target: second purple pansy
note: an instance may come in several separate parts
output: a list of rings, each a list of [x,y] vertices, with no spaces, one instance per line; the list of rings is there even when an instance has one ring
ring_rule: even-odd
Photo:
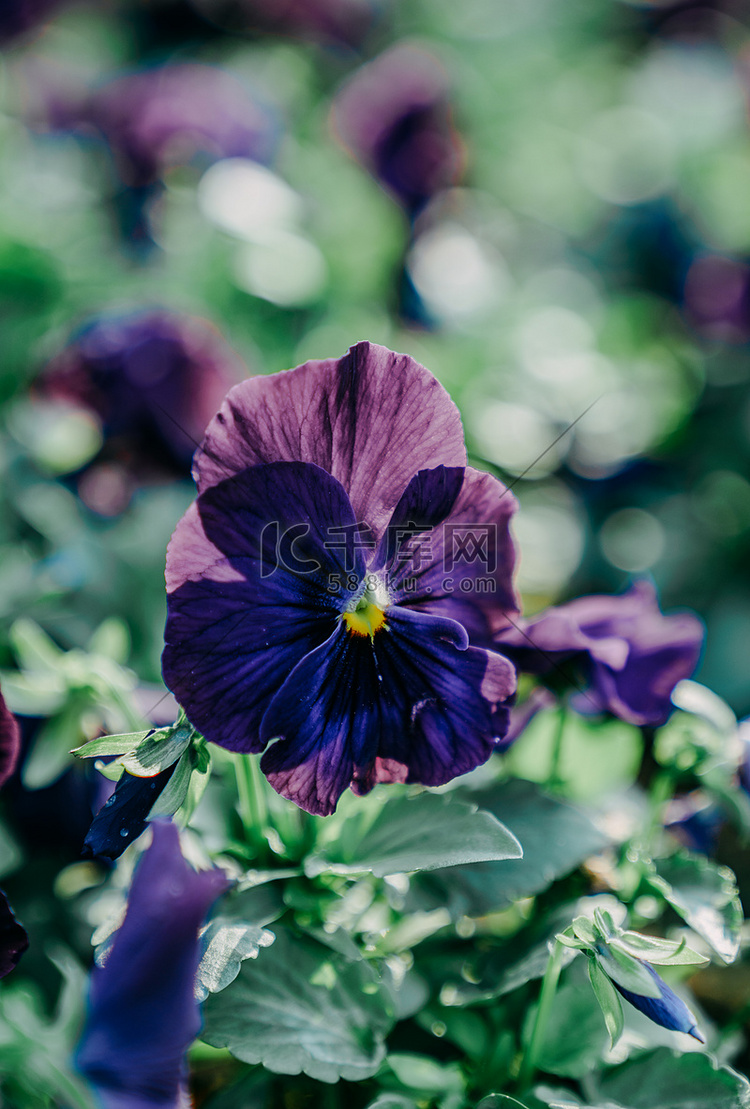
[[[516,501],[496,479],[467,467],[459,412],[435,377],[411,359],[364,341],[338,360],[305,363],[293,371],[249,380],[234,388],[210,426],[194,467],[200,495],[176,528],[167,555],[168,615],[162,668],[166,683],[205,737],[233,751],[265,752],[260,765],[276,790],[310,812],[328,815],[347,786],[364,793],[381,780],[440,785],[485,761],[509,726],[506,702],[516,687],[512,665],[487,645],[517,605],[512,579],[515,556],[508,526]]]
[[[550,674],[565,664],[580,661],[584,665],[588,687],[579,704],[583,711],[599,708],[638,726],[656,726],[665,722],[672,708],[671,695],[677,682],[691,676],[698,663],[704,635],[703,624],[690,612],[666,616],[660,611],[654,587],[644,580],[636,583],[626,593],[614,596],[598,595],[583,597],[505,629],[497,639],[497,646],[511,658],[522,671],[539,674]]]

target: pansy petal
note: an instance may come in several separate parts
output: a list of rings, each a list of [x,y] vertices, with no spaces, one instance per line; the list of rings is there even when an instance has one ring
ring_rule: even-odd
[[[398,762],[408,767],[407,781],[431,785],[441,785],[485,762],[509,727],[509,711],[505,704],[516,688],[515,670],[509,661],[495,652],[473,647],[460,651],[445,638],[431,634],[432,615],[394,607],[387,614],[392,635],[376,640],[379,668],[383,678],[382,686],[398,700],[408,700],[411,705],[409,727],[400,735],[385,731],[378,746],[381,758]]]
[[[89,1079],[106,1106],[158,1107],[176,1109],[186,1074],[185,1053],[202,1026],[193,988],[200,954],[198,931],[212,903],[226,889],[227,881],[220,870],[197,873],[183,860],[176,826],[158,821],[153,826],[153,842],[139,862],[133,879],[126,915],[103,967],[94,969],[91,985],[88,1019],[76,1057],[77,1068]]]
[[[308,812],[324,816],[333,812],[340,796],[350,784],[357,766],[368,765],[376,758],[378,739],[382,724],[381,701],[375,657],[368,637],[351,635],[341,623],[327,642],[302,660],[271,703],[262,723],[262,736],[265,741],[281,736],[262,756],[261,767],[273,788]]]
[[[200,492],[251,465],[280,461],[303,461],[317,464],[339,480],[347,492],[357,520],[366,523],[379,536],[411,478],[429,460],[435,465],[464,466],[466,458],[459,412],[437,379],[411,358],[368,342],[357,343],[339,360],[310,361],[289,372],[248,379],[230,391],[194,459],[194,473]]]
[[[21,956],[28,947],[29,941],[25,929],[17,922],[4,893],[0,889],[0,979],[6,975],[15,968]]]
[[[515,672],[508,661],[491,652],[469,648],[465,630],[454,621],[390,607],[386,617],[386,627],[371,637],[350,634],[343,623],[329,641],[302,661],[273,700],[261,726],[265,740],[281,737],[264,755],[260,765],[275,789],[309,811],[324,815],[333,811],[341,793],[351,784],[358,793],[368,790],[378,781],[406,780],[439,785],[485,761],[507,724],[507,712],[501,706],[515,688]]]
[[[12,775],[16,766],[20,750],[20,730],[17,721],[8,708],[0,693],[0,788]]]
[[[508,489],[489,474],[466,467],[460,488],[448,512],[431,526],[432,531],[414,542],[414,558],[393,566],[393,591],[398,604],[417,607],[422,611],[449,616],[463,623],[473,640],[485,640],[508,623],[508,618],[519,610],[519,600],[513,584],[516,552],[510,530],[510,520],[519,505]],[[402,499],[415,512],[414,505],[421,505],[426,516],[430,503],[441,503],[434,495],[435,471],[417,473]],[[393,515],[393,523],[403,511],[400,503]]]
[[[190,720],[207,738],[231,750],[258,751],[265,745],[258,737],[259,723],[273,695],[300,660],[332,635],[336,619],[348,602],[347,579],[360,580],[365,565],[352,510],[340,484],[317,466],[301,463],[278,463],[253,467],[209,489],[199,497],[197,511],[189,511],[180,522],[168,549],[167,579],[176,586],[168,596],[168,613],[162,662],[165,681],[185,710]]]

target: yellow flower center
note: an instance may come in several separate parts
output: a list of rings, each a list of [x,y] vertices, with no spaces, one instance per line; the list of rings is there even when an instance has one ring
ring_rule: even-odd
[[[348,611],[343,614],[343,619],[352,634],[374,638],[375,633],[385,625],[385,612],[378,605],[363,599],[354,611]]]

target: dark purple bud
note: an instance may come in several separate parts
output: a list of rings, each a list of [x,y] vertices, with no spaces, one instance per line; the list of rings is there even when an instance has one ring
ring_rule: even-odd
[[[138,864],[132,883],[125,918],[102,967],[93,969],[90,991],[88,1017],[76,1057],[76,1066],[95,1088],[104,1109],[175,1109],[184,1102],[187,1074],[186,1053],[202,1024],[194,993],[195,977],[199,959],[199,931],[213,902],[227,887],[226,877],[218,870],[195,873],[182,856],[177,828],[169,822],[156,822],[153,826],[153,842]]]
[[[18,723],[8,708],[0,693],[0,788],[4,785],[12,775],[15,769],[20,749],[20,731]]]
[[[453,185],[459,180],[463,166],[462,144],[452,122],[448,78],[440,62],[426,51],[412,46],[398,45],[357,71],[337,95],[333,111],[333,127],[343,143],[398,200],[413,218],[438,191]]]
[[[28,947],[29,943],[28,936],[25,930],[16,920],[6,898],[4,892],[0,889],[0,979],[6,975],[15,968],[21,956]]]
[[[660,977],[648,963],[641,963],[655,981],[661,994],[658,998],[645,997],[627,990],[612,979],[613,984],[620,994],[632,1005],[655,1023],[668,1029],[685,1033],[692,1036],[701,1043],[705,1043],[705,1039],[697,1027],[697,1022],[695,1017],[687,1006]]]
[[[700,619],[690,613],[665,616],[660,611],[654,587],[648,581],[639,581],[626,593],[614,596],[595,595],[581,598],[504,629],[496,641],[497,648],[509,656],[521,671],[547,676],[556,684],[567,678],[572,685],[577,672],[582,666],[588,685],[585,693],[574,704],[580,711],[605,710],[633,724],[655,726],[664,723],[672,710],[671,695],[677,682],[690,677],[697,665],[705,633]]]
[[[129,844],[139,837],[146,828],[148,814],[166,786],[175,769],[176,762],[153,777],[138,777],[124,772],[111,795],[99,811],[93,821],[84,841],[84,853],[88,855],[117,859]]]

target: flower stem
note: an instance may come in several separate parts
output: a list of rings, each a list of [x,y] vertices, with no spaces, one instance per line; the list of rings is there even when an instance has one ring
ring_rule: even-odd
[[[265,855],[267,848],[266,832],[269,816],[264,787],[264,780],[260,772],[256,756],[237,754],[235,764],[235,770],[239,802],[239,812],[248,842],[257,850],[258,854]]]
[[[557,940],[550,956],[544,976],[532,1032],[522,1060],[518,1078],[519,1090],[522,1092],[530,1086],[544,1039],[563,963],[563,945]]]

